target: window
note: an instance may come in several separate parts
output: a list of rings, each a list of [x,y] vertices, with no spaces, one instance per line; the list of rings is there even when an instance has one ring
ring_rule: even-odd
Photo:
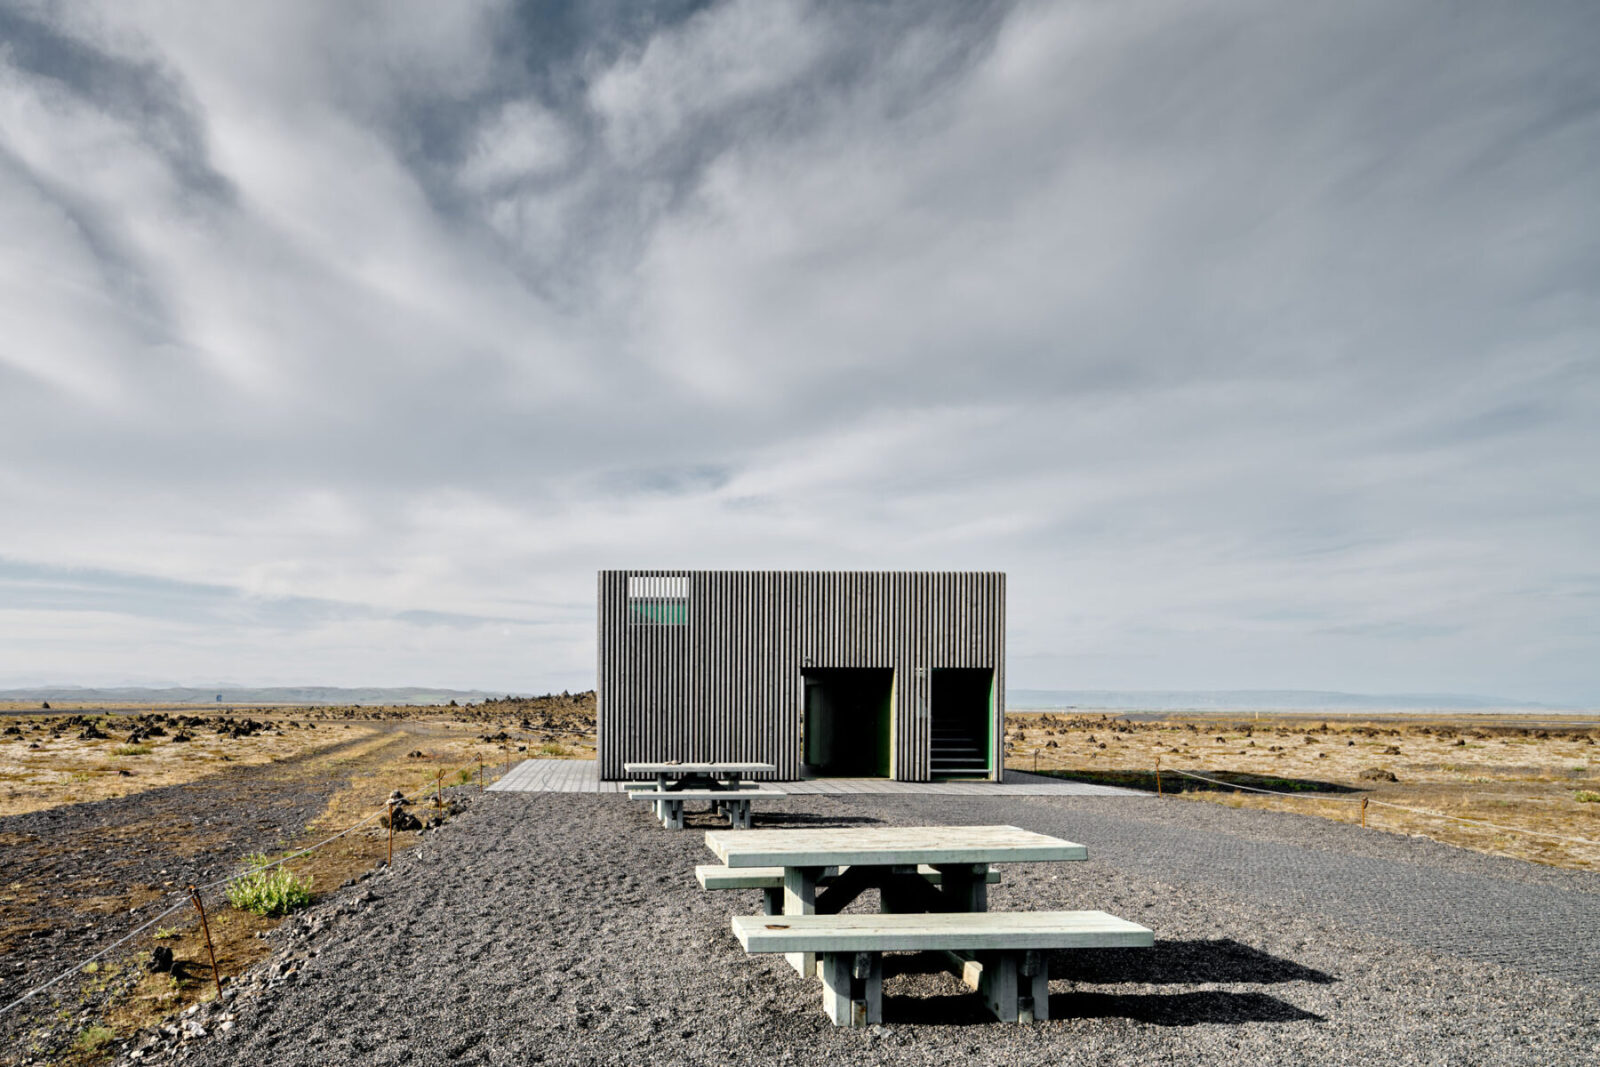
[[[630,625],[686,625],[689,620],[689,579],[685,576],[665,577],[629,577],[627,588],[627,617]]]

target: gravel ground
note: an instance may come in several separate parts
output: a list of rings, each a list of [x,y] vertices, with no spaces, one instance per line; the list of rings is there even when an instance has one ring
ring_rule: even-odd
[[[130,893],[171,894],[191,882],[202,883],[237,868],[241,855],[272,848],[298,834],[345,782],[340,774],[303,774],[302,765],[369,741],[364,737],[276,763],[238,768],[187,783],[139,792],[122,797],[0,817],[0,1005],[93,954],[182,897],[158,900],[130,912],[126,906]],[[69,1042],[81,1020],[96,1017],[113,988],[79,975],[0,1017],[0,1063],[14,1062],[14,1051],[35,1043]],[[54,1036],[37,1034],[41,1027],[59,1030]],[[172,921],[185,922],[189,914],[181,913]]]
[[[759,893],[700,892],[690,868],[711,859],[698,830],[669,834],[617,796],[490,793],[402,860],[279,929],[274,958],[238,984],[226,1003],[188,1017],[169,1039],[151,1035],[122,1062],[237,1063],[704,1064],[746,1060],[787,1064],[851,1062],[1021,1064],[1593,1064],[1600,1061],[1600,987],[1536,972],[1538,956],[1511,965],[1436,951],[1365,922],[1367,900],[1388,896],[1396,906],[1419,884],[1442,884],[1428,905],[1482,926],[1484,913],[1460,892],[1543,893],[1600,916],[1595,875],[1555,876],[1516,864],[1287,816],[1184,803],[1154,804],[1085,798],[791,797],[769,825],[1005,822],[1064,834],[1090,845],[1089,863],[1008,865],[990,895],[993,909],[1100,907],[1155,929],[1155,949],[1055,954],[1050,1022],[1031,1026],[998,1025],[956,981],[908,956],[889,957],[884,1027],[837,1030],[822,1015],[818,983],[799,979],[778,956],[746,957],[729,933],[728,915],[758,910]],[[1403,873],[1365,888],[1346,882],[1390,868]],[[1308,877],[1316,888],[1296,898],[1284,884]],[[1341,913],[1342,888],[1361,904]]]

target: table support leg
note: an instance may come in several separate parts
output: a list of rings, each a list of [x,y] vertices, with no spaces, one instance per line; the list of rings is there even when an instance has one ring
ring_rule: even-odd
[[[661,804],[664,808],[662,819],[663,824],[667,829],[680,830],[684,829],[684,802],[680,800],[662,800]]]
[[[816,886],[824,868],[816,867],[785,867],[784,872],[784,891],[783,912],[787,915],[814,914],[816,909]],[[786,958],[802,977],[809,977],[816,973],[816,955],[812,953],[787,953]]]
[[[987,886],[988,864],[936,864],[941,876],[940,894],[943,902],[943,910],[953,912],[987,912]]]
[[[1001,1022],[1025,1022],[1048,1021],[1048,965],[1043,953],[1031,950],[980,954],[982,969],[979,992],[988,1007]]]
[[[835,1025],[853,1027],[869,1025],[882,1022],[882,974],[881,953],[827,953],[823,955],[820,971],[823,988],[824,1009]]]

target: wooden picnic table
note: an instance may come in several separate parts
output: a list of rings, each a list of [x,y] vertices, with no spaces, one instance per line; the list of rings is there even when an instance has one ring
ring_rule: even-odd
[[[836,914],[866,890],[877,888],[883,912],[987,912],[987,877],[990,863],[1087,860],[1086,846],[1012,826],[924,826],[723,831],[706,831],[706,844],[728,868],[781,867],[784,873],[784,915]],[[792,953],[788,957],[799,973],[808,976],[816,969],[814,953]],[[933,867],[941,875],[937,886],[918,873],[919,863]],[[817,886],[829,868],[844,868],[820,893]]]

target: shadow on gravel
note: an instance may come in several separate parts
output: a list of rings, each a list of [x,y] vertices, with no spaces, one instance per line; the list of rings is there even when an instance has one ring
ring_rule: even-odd
[[[1119,994],[1073,992],[1053,993],[1049,999],[1051,1020],[1082,1018],[1122,1018],[1158,1026],[1186,1026],[1214,1024],[1316,1022],[1325,1021],[1323,1017],[1266,994],[1250,992],[1201,991],[1186,993],[1148,994]],[[886,992],[884,998],[884,1023],[935,1026],[993,1026],[994,1019],[974,993],[925,996],[891,996]]]
[[[880,824],[882,820],[874,817],[866,816],[830,815],[795,812],[760,813],[756,818],[756,822],[759,827],[853,825],[863,824]]]
[[[1062,952],[1051,954],[1050,977],[1095,983],[1191,984],[1196,983],[1238,983],[1265,984],[1300,981],[1326,985],[1338,981],[1334,976],[1270,954],[1230,939],[1183,941],[1157,940],[1152,949],[1108,949],[1087,953]]]
[[[1195,769],[1203,778],[1191,778],[1171,769],[1161,775],[1161,791],[1170,794],[1189,792],[1233,792],[1235,785],[1278,792],[1316,794],[1350,794],[1364,792],[1360,789],[1332,782],[1239,772]],[[1062,780],[1143,790],[1152,793],[1158,792],[1154,770],[1113,770],[1109,771],[1040,769],[1029,773]]]
[[[1188,993],[1154,994],[1062,993],[1050,996],[1050,1013],[1053,1020],[1118,1017],[1160,1026],[1189,1026],[1202,1024],[1320,1022],[1325,1021],[1323,1017],[1272,996],[1252,992],[1198,991]]]

